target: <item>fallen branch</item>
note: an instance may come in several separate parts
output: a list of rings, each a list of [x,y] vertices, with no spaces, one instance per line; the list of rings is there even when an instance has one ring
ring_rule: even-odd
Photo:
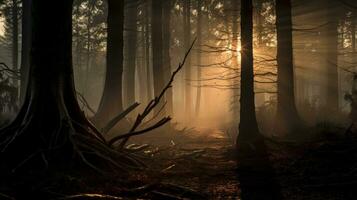
[[[171,118],[170,117],[166,117],[162,119],[157,123],[152,126],[141,131],[135,132],[137,128],[141,125],[143,121],[160,102],[167,90],[170,89],[175,78],[178,73],[182,69],[185,64],[186,60],[190,53],[193,47],[196,40],[197,39],[195,39],[186,53],[182,62],[172,74],[170,79],[159,95],[150,101],[142,113],[138,115],[132,127],[128,133],[114,138],[109,141],[109,145],[113,145],[120,140],[124,139],[123,140],[120,145],[121,148],[124,147],[127,142],[131,136],[138,135],[145,133],[161,126],[171,120]]]
[[[136,108],[140,105],[139,103],[135,102],[134,104],[129,107],[123,112],[114,117],[112,120],[110,120],[108,124],[102,129],[102,133],[105,134],[109,132],[115,125],[125,117]]]
[[[150,131],[160,127],[167,123],[167,122],[171,120],[171,118],[169,117],[165,117],[158,122],[152,126],[148,128],[138,131],[131,132],[115,137],[109,141],[109,145],[112,145],[119,140],[142,134]]]

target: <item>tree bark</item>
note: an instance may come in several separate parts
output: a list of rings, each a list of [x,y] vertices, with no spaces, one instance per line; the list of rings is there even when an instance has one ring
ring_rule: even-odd
[[[256,118],[255,107],[254,82],[253,59],[253,9],[252,0],[245,0],[241,2],[241,42],[242,48],[241,71],[241,80],[240,111],[240,115],[239,134],[237,140],[238,147],[239,145],[248,141],[253,141],[257,140],[260,136]]]
[[[31,4],[32,0],[22,0],[22,38],[21,59],[21,70],[20,68],[21,78],[20,99],[20,103],[23,103],[25,97],[29,71],[30,62],[30,58],[31,36]]]
[[[197,59],[197,76],[198,84],[196,98],[195,113],[196,117],[199,117],[200,110],[201,104],[201,84],[200,80],[202,75],[201,65],[202,59],[200,50],[202,43],[202,3],[201,1],[197,1],[197,45],[198,49],[196,53]]]
[[[277,57],[278,73],[277,86],[278,90],[277,99],[277,113],[275,125],[275,130],[280,134],[284,134],[291,133],[302,126],[302,123],[297,111],[295,102],[294,85],[294,77],[293,54],[292,26],[291,0],[276,0],[276,12],[277,42]]]
[[[327,96],[326,103],[326,107],[334,111],[339,111],[339,91],[338,86],[339,88],[338,75],[338,19],[336,16],[337,14],[335,10],[336,6],[336,2],[333,0],[328,0],[327,4],[328,6],[328,10],[327,17],[328,21],[327,32],[326,44],[327,52],[326,58],[327,62],[327,67],[326,71],[327,71],[326,90]]]
[[[18,1],[16,0],[12,0],[12,42],[12,63],[14,71],[19,69],[18,62],[18,57],[19,45],[18,41],[19,33],[19,26],[18,22],[19,18],[18,19],[19,14]],[[17,89],[18,87],[18,81],[16,80],[14,80],[14,85]],[[18,97],[18,92],[15,93],[16,101]]]
[[[164,78],[163,55],[163,45],[162,16],[162,12],[163,6],[162,8],[163,1],[161,0],[152,0],[152,22],[151,29],[152,37],[151,35],[152,41],[153,64],[154,82],[154,94],[156,98],[159,95],[162,90],[164,86]],[[156,107],[155,112],[156,114],[161,110],[161,114],[162,114],[166,113],[165,108],[161,109],[163,106],[162,102]]]
[[[150,57],[151,56],[150,47],[152,45],[150,42],[150,19],[149,21],[150,15],[150,10],[151,4],[150,0],[148,0],[146,3],[144,11],[146,17],[145,18],[145,52],[147,80],[147,102],[150,102],[151,98],[152,100],[153,90],[153,83],[152,79],[153,79],[151,71],[152,71],[150,60],[151,60]]]
[[[236,70],[232,73],[234,73],[238,72],[239,67],[238,58],[238,53],[239,55],[238,48],[238,23],[239,11],[238,2],[235,0],[231,0],[232,10],[232,67]],[[239,89],[235,88],[235,87],[239,86],[239,80],[235,78],[232,82],[232,83],[234,87],[233,92],[233,100],[232,105],[233,115],[233,119],[236,120],[239,118],[239,97],[240,93]],[[233,121],[236,122],[238,121]]]
[[[126,78],[125,76],[126,84],[126,104],[130,105],[135,102],[135,82],[136,60],[137,38],[137,14],[138,4],[137,0],[133,0],[135,1],[129,1],[131,2],[126,5],[127,8],[125,21],[127,22],[126,26],[127,38],[127,44],[126,48],[127,52],[126,54],[127,58],[126,57],[127,64],[125,67],[125,72]]]
[[[171,27],[170,29],[171,13],[172,1],[170,0],[165,0],[163,3],[163,25],[162,23],[163,31],[163,64],[165,80],[165,83],[168,82],[171,76],[171,59],[170,55],[171,37]],[[172,88],[170,88],[165,95],[166,105],[166,110],[167,114],[172,115],[173,113],[173,95]]]
[[[19,113],[14,121],[7,127],[0,131],[1,151],[1,158],[10,162],[5,164],[17,164],[32,155],[37,156],[39,155],[48,158],[71,160],[73,155],[73,146],[69,146],[69,141],[75,136],[71,132],[71,126],[77,130],[83,130],[83,127],[87,127],[87,121],[77,102],[74,84],[72,66],[72,42],[71,38],[72,34],[72,0],[65,0],[56,2],[56,9],[48,9],[48,0],[32,0],[32,20],[31,59],[29,75],[29,82],[24,103]],[[51,19],[51,23],[48,23],[48,19]]]
[[[122,85],[123,63],[123,42],[124,8],[124,0],[108,0],[108,4],[107,47],[107,67],[105,79],[103,95],[97,112],[95,118],[95,120],[98,126],[101,127],[108,122],[115,116],[119,113],[123,111],[122,94]]]
[[[191,79],[191,59],[190,55],[187,59],[185,69],[185,97],[185,108],[186,122],[190,122],[192,110],[192,100],[191,85],[190,87],[189,82]],[[191,16],[191,0],[184,0],[184,48],[185,50],[189,48],[191,43],[191,22],[190,24]]]

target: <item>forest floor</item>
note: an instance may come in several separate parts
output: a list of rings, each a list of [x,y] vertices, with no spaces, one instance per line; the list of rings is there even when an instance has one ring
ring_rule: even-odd
[[[153,152],[157,151],[151,164],[153,168],[161,169],[160,179],[164,182],[189,188],[201,194],[208,199],[240,199],[243,193],[249,199],[277,199],[269,190],[279,191],[282,199],[332,199],[357,199],[357,148],[357,136],[346,136],[343,129],[341,134],[336,131],[326,132],[305,142],[265,140],[268,151],[269,169],[273,171],[267,173],[266,169],[254,171],[245,181],[237,169],[243,164],[237,157],[231,140],[228,135],[220,131],[207,129],[202,129],[193,132],[183,138],[177,137],[171,140],[171,145],[158,147]],[[160,137],[150,137],[145,139],[150,143],[160,143]],[[242,185],[249,185],[249,189],[242,189]],[[245,194],[257,192],[262,194]],[[258,187],[266,187],[263,191]],[[159,151],[161,147],[165,151]]]
[[[132,139],[130,143],[137,144],[145,143],[150,144],[141,154],[143,161],[149,166],[146,170],[130,173],[130,177],[123,178],[120,174],[109,176],[102,176],[91,172],[79,171],[64,173],[63,172],[40,176],[29,178],[20,182],[6,183],[6,187],[0,187],[0,199],[29,199],[32,195],[44,199],[85,199],[225,199],[243,199],[244,193],[247,199],[278,199],[272,195],[271,190],[279,191],[282,199],[314,199],[318,200],[357,199],[357,141],[356,137],[336,135],[336,134],[301,144],[289,141],[266,141],[271,172],[266,172],[267,168],[264,164],[264,170],[249,171],[252,173],[240,175],[239,169],[243,161],[238,160],[232,142],[226,134],[218,130],[206,129],[189,130],[163,135],[159,132]],[[271,183],[276,180],[276,185]]]

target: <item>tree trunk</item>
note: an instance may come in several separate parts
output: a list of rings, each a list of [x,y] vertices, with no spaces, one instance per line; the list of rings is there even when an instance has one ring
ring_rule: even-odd
[[[21,80],[20,99],[20,103],[23,103],[25,97],[29,71],[30,62],[30,58],[31,36],[31,4],[32,0],[22,0],[22,38],[21,59]]]
[[[154,82],[154,95],[157,97],[160,93],[162,90],[164,86],[164,78],[163,55],[163,46],[162,17],[162,5],[163,1],[161,0],[152,0],[152,22],[151,29],[152,37],[151,35],[152,41],[153,64]],[[158,105],[154,113],[158,113],[163,106],[163,103],[160,104],[162,105]],[[166,112],[164,107],[161,111],[161,114],[167,113]]]
[[[241,41],[242,47],[241,72],[241,80],[240,111],[240,115],[239,134],[237,140],[238,145],[251,141],[254,141],[258,139],[260,134],[259,133],[256,117],[255,109],[254,86],[253,57],[253,9],[252,0],[245,0],[241,2]]]
[[[195,114],[198,119],[200,111],[201,103],[201,84],[200,80],[202,75],[201,64],[202,64],[201,55],[200,49],[202,44],[202,3],[201,1],[197,1],[197,45],[198,49],[196,53],[197,57],[197,76],[198,84],[196,97]]]
[[[328,7],[327,20],[328,18],[327,34],[326,43],[327,53],[326,57],[327,61],[327,81],[326,92],[327,94],[326,105],[330,110],[337,111],[339,110],[339,92],[338,88],[339,84],[338,79],[338,18],[335,16],[337,15],[335,11],[336,6],[336,2],[333,0],[329,0],[327,3]]]
[[[12,0],[12,63],[14,71],[19,69],[18,62],[18,51],[19,43],[18,45],[19,29],[18,31],[19,26],[18,22],[19,18],[18,19],[19,13],[18,3],[17,0]],[[18,87],[18,81],[16,80],[14,80],[14,85],[17,89]],[[18,96],[18,92],[14,93],[16,100],[17,101]]]
[[[192,106],[192,102],[191,85],[190,87],[189,82],[191,79],[191,58],[189,55],[186,61],[185,72],[185,100],[185,112],[186,122],[190,122],[191,116]],[[191,41],[191,22],[190,24],[191,16],[191,0],[184,0],[184,49],[186,50],[190,47]]]
[[[231,0],[232,6],[232,55],[232,66],[235,70],[234,71],[234,76],[238,75],[239,64],[238,61],[238,33],[238,23],[239,11],[238,2],[235,0]],[[232,105],[233,115],[233,119],[236,120],[239,118],[239,98],[240,92],[238,88],[237,88],[239,85],[239,81],[236,77],[232,82],[234,88],[233,91],[233,100]],[[236,122],[238,121],[233,121]]]
[[[147,102],[149,102],[152,98],[153,93],[152,82],[153,77],[151,72],[152,70],[150,63],[150,55],[151,57],[150,46],[153,44],[150,44],[150,20],[149,22],[150,14],[150,8],[151,2],[148,0],[146,3],[146,9],[144,9],[145,13],[145,49],[146,68],[147,78]]]
[[[171,17],[171,13],[172,1],[170,0],[166,0],[164,1],[163,2],[163,25],[162,23],[163,31],[163,64],[165,80],[165,83],[168,82],[171,76],[171,59],[170,55],[171,37],[171,29],[170,25]],[[165,95],[166,105],[166,110],[167,114],[172,115],[173,111],[173,95],[172,88],[170,88]]]
[[[119,113],[123,111],[122,96],[122,85],[123,63],[123,40],[124,6],[124,0],[108,0],[108,4],[107,47],[107,67],[105,79],[103,95],[97,112],[95,118],[95,120],[98,126],[101,127]]]
[[[9,165],[13,164],[17,164],[25,159],[42,156],[45,160],[52,161],[50,158],[61,160],[60,158],[67,160],[71,160],[74,156],[73,152],[74,146],[68,145],[76,135],[70,131],[84,130],[83,127],[87,127],[87,121],[77,102],[73,78],[71,42],[72,30],[72,0],[65,0],[56,2],[56,9],[48,9],[48,0],[32,0],[32,21],[31,58],[28,87],[24,103],[16,119],[7,127],[0,131],[1,151],[1,158],[7,160]],[[51,23],[47,23],[50,18]]]
[[[277,99],[278,102],[277,107],[277,116],[275,124],[275,130],[280,134],[284,134],[291,133],[302,126],[301,120],[296,109],[294,89],[294,77],[293,54],[292,26],[291,0],[276,0],[276,8],[277,44],[277,57],[278,73],[277,86],[278,90]]]
[[[124,20],[128,23],[126,24],[127,40],[127,44],[126,48],[127,52],[126,54],[127,58],[126,57],[127,64],[125,67],[125,72],[126,78],[125,76],[126,84],[126,102],[129,106],[135,102],[135,82],[136,60],[137,38],[137,14],[138,4],[137,0],[134,0],[127,4],[126,19]]]

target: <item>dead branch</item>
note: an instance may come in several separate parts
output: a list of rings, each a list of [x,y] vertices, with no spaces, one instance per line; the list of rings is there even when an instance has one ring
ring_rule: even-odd
[[[160,102],[167,90],[171,88],[174,80],[176,76],[181,70],[185,64],[186,60],[190,53],[193,47],[196,40],[197,39],[195,39],[186,53],[182,62],[172,74],[170,79],[159,95],[149,102],[148,104],[142,113],[137,115],[137,117],[132,127],[129,132],[123,135],[118,136],[110,140],[108,144],[113,145],[120,140],[125,139],[121,142],[120,147],[123,147],[131,136],[139,135],[145,133],[161,126],[171,120],[171,118],[170,117],[166,117],[162,119],[158,122],[152,126],[143,130],[135,132],[137,128],[141,125],[143,121],[148,115]]]
[[[107,133],[120,121],[136,108],[140,105],[139,103],[135,102],[134,104],[129,107],[123,112],[114,117],[113,119],[109,121],[109,123],[105,126],[104,127],[102,130],[102,134],[106,134]]]

